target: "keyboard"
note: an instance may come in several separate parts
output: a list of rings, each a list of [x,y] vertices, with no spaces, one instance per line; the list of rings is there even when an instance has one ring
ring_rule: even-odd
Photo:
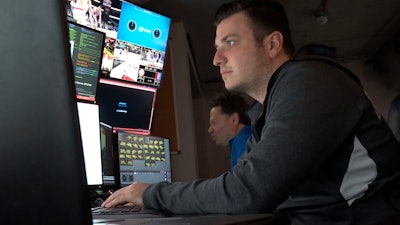
[[[119,206],[111,208],[97,207],[91,208],[92,214],[95,215],[116,215],[134,213],[139,212],[143,209],[141,207],[137,206]]]

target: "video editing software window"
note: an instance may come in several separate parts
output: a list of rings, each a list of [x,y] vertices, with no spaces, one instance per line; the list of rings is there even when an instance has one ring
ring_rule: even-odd
[[[127,186],[133,182],[138,181],[148,183],[171,182],[171,172],[170,157],[169,140],[165,138],[160,137],[140,135],[118,130],[117,134],[119,159],[120,177],[120,181],[121,187]]]

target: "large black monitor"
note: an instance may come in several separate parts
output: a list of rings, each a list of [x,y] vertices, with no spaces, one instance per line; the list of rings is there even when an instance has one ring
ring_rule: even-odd
[[[137,133],[139,134],[150,135],[157,89],[155,88],[138,85],[106,79],[100,79],[98,86],[97,97],[96,97],[98,106],[99,104],[100,120],[102,122],[108,124],[113,127],[114,130],[124,130]]]
[[[0,132],[1,140],[0,162],[1,178],[1,201],[3,205],[0,211],[1,224],[50,224],[67,225],[76,224],[87,225],[92,224],[89,197],[86,187],[82,149],[79,127],[71,60],[69,52],[68,27],[66,18],[64,1],[32,0],[1,0],[0,6],[0,36],[2,59],[0,82],[0,100],[2,104],[0,108],[0,119],[2,128]]]
[[[103,54],[103,49],[105,38],[105,34],[97,30],[89,28],[73,22],[69,22],[70,51],[73,65],[75,85],[76,85],[76,95],[78,100],[94,102],[95,100],[97,85],[99,77],[101,61]]]

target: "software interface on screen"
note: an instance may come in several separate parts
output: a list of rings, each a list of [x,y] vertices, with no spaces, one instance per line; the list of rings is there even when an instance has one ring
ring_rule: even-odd
[[[116,0],[102,1],[90,0],[92,1],[79,1],[83,4],[67,4],[67,14],[70,21],[74,21],[88,27],[104,32],[106,36],[104,51],[101,68],[101,76],[104,78],[117,79],[144,85],[148,85],[157,87],[161,85],[163,74],[164,63],[170,28],[171,20],[170,18],[140,7],[127,1]]]
[[[171,172],[170,157],[169,140],[165,138],[160,137],[140,135],[122,131],[117,131],[118,139],[119,165],[120,169],[120,182],[122,187],[130,184],[135,181],[138,181],[148,183],[171,182]]]
[[[98,92],[96,97],[100,112],[100,121],[110,125],[116,130],[122,129],[141,134],[150,134],[153,115],[156,92],[156,88],[147,87],[105,79],[100,79],[98,86]]]
[[[78,102],[77,105],[79,122],[82,142],[83,152],[85,167],[87,182],[88,185],[102,185],[103,181],[102,164],[100,138],[100,128],[99,113],[99,109],[97,105],[88,103]]]
[[[69,22],[70,50],[73,68],[76,91],[76,95],[79,100],[85,100],[94,102],[95,100],[97,84],[99,77],[100,67],[103,54],[103,47],[105,39],[105,34],[96,30],[88,28],[77,23]]]

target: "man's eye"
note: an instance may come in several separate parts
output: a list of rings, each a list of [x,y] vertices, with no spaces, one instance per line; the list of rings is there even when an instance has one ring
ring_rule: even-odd
[[[233,40],[227,40],[226,43],[230,46],[234,45],[235,43],[235,41]]]

